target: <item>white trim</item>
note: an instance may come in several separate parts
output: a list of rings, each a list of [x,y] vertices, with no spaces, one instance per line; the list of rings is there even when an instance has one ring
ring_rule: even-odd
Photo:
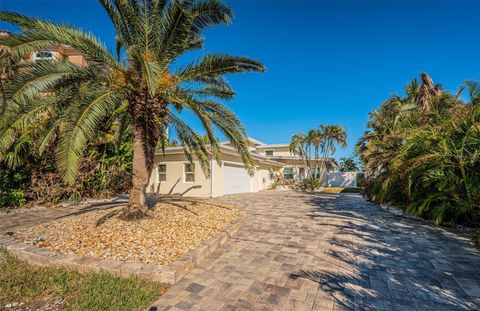
[[[276,148],[277,147],[290,147],[290,144],[266,144],[262,145],[256,146],[257,149]]]
[[[254,160],[258,160],[262,163],[280,167],[284,166],[284,163],[276,161],[264,156],[259,154],[251,153],[251,155]],[[180,146],[181,147],[171,147],[165,148],[165,152],[158,148],[156,149],[155,154],[160,156],[174,154],[184,154],[184,148]],[[238,151],[232,147],[221,145],[220,150],[222,154],[227,154],[239,156]],[[204,146],[208,149],[210,149],[210,145],[208,144]]]
[[[34,52],[32,56],[32,60],[35,62],[38,61],[42,61],[44,60],[51,61],[55,60],[55,52],[46,50],[42,50],[40,51]],[[45,57],[41,57],[37,56],[37,53],[50,53],[51,55],[52,56]]]
[[[183,183],[194,184],[195,182],[196,177],[195,176],[195,163],[185,162],[184,161],[182,169],[183,173]],[[193,173],[193,181],[186,181],[186,175],[185,166],[186,164],[194,166],[193,167],[193,171],[190,173]]]

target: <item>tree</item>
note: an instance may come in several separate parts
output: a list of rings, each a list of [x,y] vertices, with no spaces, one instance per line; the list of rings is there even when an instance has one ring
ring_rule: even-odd
[[[354,157],[342,157],[340,160],[340,172],[355,172],[359,171],[359,169]]]
[[[422,83],[419,90],[417,94],[416,100],[419,105],[422,109],[423,113],[428,113],[431,111],[432,99],[437,96],[439,96],[442,92],[441,85],[435,85],[432,80],[428,74],[424,72],[421,76]]]
[[[309,142],[309,146],[313,146],[314,151],[314,155],[315,171],[314,175],[316,179],[316,177],[318,173],[318,161],[320,144],[322,143],[322,137],[320,131],[313,129],[312,129],[308,131],[307,139]]]
[[[322,165],[321,168],[320,177],[324,175],[327,170],[327,165],[326,160],[328,156],[331,156],[335,153],[337,145],[344,149],[347,145],[347,135],[346,130],[343,126],[337,125],[320,125],[318,131],[321,138]]]
[[[9,103],[1,133],[0,156],[12,145],[21,134],[48,124],[49,128],[41,128],[37,146],[40,153],[45,144],[52,142],[52,137],[56,135],[56,154],[58,167],[64,179],[73,183],[87,143],[95,138],[97,128],[106,122],[121,122],[121,129],[130,128],[132,134],[133,152],[133,179],[129,202],[123,213],[125,219],[144,218],[148,210],[146,203],[146,188],[154,166],[154,154],[158,142],[165,142],[165,131],[169,127],[175,130],[189,160],[198,159],[206,176],[210,173],[209,156],[219,161],[220,156],[218,143],[213,131],[217,127],[236,147],[247,169],[252,172],[253,167],[244,128],[234,113],[220,103],[218,99],[228,100],[234,97],[234,92],[223,76],[227,74],[245,72],[263,72],[265,67],[259,62],[249,58],[217,54],[207,54],[186,65],[175,65],[178,58],[188,52],[202,48],[204,39],[202,32],[206,28],[231,22],[232,10],[220,1],[213,0],[195,1],[172,1],[150,0],[139,1],[99,0],[115,27],[117,44],[115,55],[110,52],[92,35],[73,27],[9,12],[0,12],[0,20],[21,26],[21,33],[0,39],[0,44],[8,47],[17,60],[27,54],[55,44],[67,45],[82,51],[88,59],[88,67],[80,67],[66,61],[42,62],[26,65],[23,71],[7,81],[5,88]],[[192,111],[201,122],[211,143],[211,155],[202,142],[202,137],[194,131],[182,120],[181,113],[184,109]],[[42,94],[61,90],[65,90],[66,97],[60,114],[51,113],[51,107],[42,100]],[[88,92],[83,96],[79,96],[79,85],[88,85]]]
[[[366,183],[366,195],[376,202],[389,202],[402,206],[410,213],[434,220],[436,223],[460,221],[472,225],[477,225],[480,221],[480,143],[480,85],[476,82],[467,81],[456,94],[451,94],[434,85],[429,76],[425,72],[422,76],[422,86],[415,79],[406,87],[405,96],[394,95],[389,98],[376,110],[370,113],[369,128],[356,146],[369,177]],[[464,89],[468,90],[469,101],[462,100],[460,96]]]
[[[304,161],[304,165],[308,168],[310,167],[307,149],[307,139],[304,133],[300,132],[291,136],[291,141],[289,145],[290,152],[293,153],[298,153],[303,160]]]

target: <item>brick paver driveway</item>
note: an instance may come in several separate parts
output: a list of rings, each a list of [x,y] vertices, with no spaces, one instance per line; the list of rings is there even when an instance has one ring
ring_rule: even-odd
[[[421,222],[394,215],[367,203],[359,195],[339,194],[311,194],[286,191],[229,196],[218,200],[236,204],[247,211],[247,223],[233,238],[205,260],[157,301],[152,310],[391,310],[480,310],[480,253],[471,247],[468,242],[450,233],[427,226]]]

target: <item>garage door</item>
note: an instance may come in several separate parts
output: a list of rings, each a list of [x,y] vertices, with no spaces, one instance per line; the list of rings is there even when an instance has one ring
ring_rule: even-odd
[[[224,195],[230,194],[239,193],[251,192],[251,178],[243,166],[224,163],[223,169],[224,171],[224,181],[223,183]]]

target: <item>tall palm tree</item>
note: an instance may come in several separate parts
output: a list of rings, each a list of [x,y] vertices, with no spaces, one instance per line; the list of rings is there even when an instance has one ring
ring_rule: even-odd
[[[310,143],[314,150],[314,155],[315,171],[314,176],[316,177],[318,173],[318,164],[319,150],[322,139],[320,131],[313,129],[309,130],[309,131],[307,136]]]
[[[309,170],[309,161],[307,151],[307,139],[304,133],[300,132],[291,136],[291,141],[289,145],[290,152],[293,153],[298,153],[303,160],[304,162],[305,167]]]
[[[442,92],[441,86],[433,83],[433,81],[428,74],[424,72],[421,76],[422,83],[417,94],[416,100],[419,105],[424,113],[429,113],[432,108],[432,99],[437,96],[441,94]]]
[[[335,153],[337,145],[344,149],[347,145],[347,135],[346,130],[343,126],[337,125],[320,125],[318,130],[319,134],[322,139],[321,148],[322,146],[322,164],[321,168],[320,177],[327,171],[327,162],[326,160],[327,156],[331,156]]]
[[[22,72],[10,79],[5,87],[9,103],[8,111],[11,121],[1,130],[0,155],[13,143],[19,134],[41,124],[51,117],[50,127],[44,131],[42,142],[50,141],[52,133],[58,133],[57,162],[60,172],[66,181],[73,182],[87,143],[95,137],[97,128],[108,121],[115,120],[124,124],[131,129],[134,152],[133,161],[133,183],[128,204],[122,216],[127,219],[142,218],[147,214],[146,189],[154,164],[154,154],[157,143],[163,144],[167,126],[175,130],[189,160],[198,159],[205,174],[209,175],[209,156],[219,161],[218,142],[214,134],[214,127],[218,128],[236,147],[247,169],[253,170],[244,128],[234,113],[220,103],[218,99],[230,100],[235,94],[223,76],[227,74],[245,72],[263,72],[265,67],[259,62],[249,58],[217,54],[207,54],[186,65],[178,65],[178,58],[188,52],[202,48],[204,40],[202,33],[204,29],[220,24],[230,24],[232,16],[232,10],[220,0],[190,0],[99,0],[111,20],[116,32],[116,53],[111,53],[91,34],[70,26],[8,12],[0,12],[0,20],[20,26],[22,31],[18,34],[0,39],[0,45],[8,46],[14,58],[19,59],[27,54],[55,44],[67,45],[82,51],[88,60],[88,67],[80,67],[67,61],[43,62],[28,65]],[[211,156],[202,142],[202,137],[191,129],[181,118],[180,113],[183,109],[191,110],[201,122],[211,143]],[[61,115],[50,115],[50,106],[42,102],[42,95],[60,89],[67,89],[67,95]],[[88,94],[79,95],[79,85],[88,85]]]

